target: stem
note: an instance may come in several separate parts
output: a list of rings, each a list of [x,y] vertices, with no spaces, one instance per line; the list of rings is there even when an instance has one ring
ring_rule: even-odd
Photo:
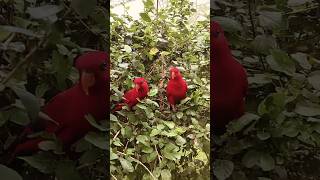
[[[251,3],[252,0],[248,0],[248,4],[249,16],[251,25],[252,35],[253,33],[253,38],[257,37],[256,36],[255,26],[252,14],[252,10]]]
[[[36,46],[32,48],[28,54],[27,54],[23,60],[19,61],[17,65],[14,68],[7,76],[3,81],[2,83],[5,84],[10,80],[21,67],[29,62],[30,60],[29,58],[34,54],[43,43],[45,39],[44,37]]]
[[[155,180],[157,180],[157,179],[147,167],[140,161],[139,160],[132,157],[128,157],[130,158],[134,161],[141,165],[147,170],[151,177]],[[122,155],[125,155],[126,157],[126,154],[118,151],[116,152]]]
[[[255,13],[255,9],[253,8],[252,7],[252,0],[248,0],[247,2],[248,2],[249,18],[250,18],[251,28],[252,33],[253,37],[254,40],[256,36],[256,34],[255,25],[252,13]],[[265,69],[266,71],[266,68],[261,55],[259,55],[259,61],[260,61],[264,71]],[[253,1],[253,6],[255,6],[255,1],[253,0],[254,2]]]

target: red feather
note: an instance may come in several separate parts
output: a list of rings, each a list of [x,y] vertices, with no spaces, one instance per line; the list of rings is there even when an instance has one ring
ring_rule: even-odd
[[[139,90],[136,88],[134,88],[128,91],[123,95],[123,99],[125,99],[120,103],[118,103],[114,109],[111,111],[113,112],[121,110],[124,105],[126,104],[128,105],[130,109],[138,103],[138,99],[142,100],[142,99],[146,98],[149,91],[149,89],[147,81],[143,78],[135,78],[134,80],[134,84],[140,86]]]
[[[170,79],[167,85],[166,92],[167,98],[170,105],[175,105],[179,103],[180,103],[180,101],[186,98],[186,94],[188,89],[186,81],[183,78],[179,70],[175,67],[171,67],[170,70]],[[175,75],[175,77],[172,77],[172,73],[176,74]]]
[[[43,112],[58,123],[58,125],[50,121],[45,121],[45,130],[49,133],[54,133],[61,142],[67,147],[85,135],[88,131],[93,129],[89,122],[85,119],[85,115],[91,114],[97,120],[102,120],[106,118],[107,106],[108,106],[107,99],[108,72],[106,66],[109,57],[107,53],[96,51],[87,52],[76,59],[76,67],[81,75],[82,70],[91,70],[95,76],[95,84],[89,88],[89,95],[85,94],[81,85],[81,81],[77,84],[69,89],[66,90],[57,95],[45,105]],[[28,153],[37,151],[39,142],[44,140],[41,138],[34,138],[17,145],[13,153],[13,156],[24,153]],[[25,132],[31,132],[29,128],[26,128]]]
[[[225,132],[225,126],[231,121],[240,117],[244,114],[245,108],[245,103],[244,99],[247,92],[248,84],[246,72],[242,65],[232,56],[227,40],[224,35],[224,32],[220,25],[216,22],[212,21],[211,24],[211,32],[210,36],[211,42],[211,86],[212,98],[211,112],[213,117],[214,127],[214,133],[220,134]]]

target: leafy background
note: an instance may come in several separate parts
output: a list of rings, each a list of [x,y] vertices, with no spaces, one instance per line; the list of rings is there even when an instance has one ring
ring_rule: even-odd
[[[320,77],[319,65],[320,19],[320,6],[317,1],[307,0],[236,0],[214,0],[211,5],[211,18],[219,22],[224,27],[235,57],[244,65],[248,72],[250,88],[247,100],[247,113],[237,121],[231,123],[226,134],[220,137],[214,137],[215,148],[213,152],[214,159],[213,172],[217,179],[232,179],[236,180],[257,179],[261,180],[278,179],[319,179],[319,152],[318,148],[320,144],[320,107],[319,103]]]
[[[68,0],[55,2],[42,0],[1,0],[0,5],[0,82],[0,135],[0,163],[3,164],[8,153],[7,149],[10,145],[20,134],[24,126],[34,121],[41,106],[56,94],[69,87],[78,80],[78,73],[73,66],[73,59],[83,51],[90,49],[108,50],[109,18],[109,7],[107,1],[93,0]],[[106,133],[106,120],[99,124],[95,123],[94,119],[88,117],[89,121],[98,128],[96,132],[89,132],[87,136],[75,144],[73,150],[75,157],[70,158],[60,150],[60,146],[55,141],[54,137],[49,137],[42,133],[48,140],[40,146],[43,151],[32,156],[26,157],[9,167],[0,164],[1,178],[13,180],[24,179],[40,180],[58,178],[59,180],[66,179],[105,179],[108,174],[105,169],[107,160],[105,155],[107,147]]]
[[[111,115],[110,142],[111,152],[110,156],[111,162],[110,171],[113,179],[209,179],[210,122],[209,113],[209,102],[210,98],[209,89],[209,16],[206,20],[194,22],[189,20],[196,11],[189,1],[169,0],[166,8],[156,9],[156,1],[146,0],[144,4],[144,10],[140,15],[140,19],[134,20],[127,12],[122,15],[111,14],[111,57],[112,61],[111,68],[111,107],[120,100],[124,92],[132,87],[132,81],[134,77],[143,77],[147,79],[151,89],[147,98],[143,100],[131,111],[124,109]],[[182,74],[186,80],[189,88],[186,99],[179,105],[176,113],[170,112],[165,94],[165,88],[169,77],[168,68],[173,65],[180,68]]]

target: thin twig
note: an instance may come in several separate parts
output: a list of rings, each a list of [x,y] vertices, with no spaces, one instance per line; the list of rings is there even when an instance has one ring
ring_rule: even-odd
[[[155,148],[156,152],[157,152],[159,163],[161,163],[162,156],[160,155],[157,149],[157,146],[155,145],[154,144]]]
[[[114,176],[114,175],[110,173],[113,179],[114,178],[116,180],[118,179]]]
[[[248,2],[249,17],[251,25],[251,30],[253,35],[253,39],[255,39],[256,35],[256,32],[255,25],[252,13],[256,14],[255,13],[255,2],[252,3],[254,4],[250,3],[253,1],[251,0],[246,1]],[[257,56],[259,57],[259,61],[260,61],[264,71],[266,68],[261,55]],[[253,5],[253,9],[252,7]]]
[[[120,130],[119,130],[114,137],[113,140],[114,141],[117,137],[120,132]]]
[[[103,37],[103,40],[108,43],[109,43],[105,38],[104,36],[101,36],[103,35],[92,30],[89,26],[90,25],[88,25],[82,20],[77,12],[74,13],[76,13],[76,17],[85,28],[95,35]],[[68,11],[71,10],[73,10],[65,4],[64,5],[67,9]]]
[[[27,54],[23,60],[19,61],[17,65],[15,67],[7,76],[3,81],[2,83],[5,84],[9,81],[20,68],[24,65],[28,63],[30,59],[29,59],[38,49],[43,43],[44,43],[45,39],[44,37],[36,46],[32,48],[28,54]]]
[[[251,3],[252,0],[248,0],[247,3],[248,1],[249,18],[250,18],[251,28],[254,39],[256,36],[255,26],[252,14],[252,10]]]
[[[140,161],[139,160],[132,157],[128,157],[130,158],[134,161],[143,166],[149,173],[154,180],[158,180],[157,179],[147,167]],[[125,155],[126,157],[126,154],[119,151],[116,152],[122,155]]]

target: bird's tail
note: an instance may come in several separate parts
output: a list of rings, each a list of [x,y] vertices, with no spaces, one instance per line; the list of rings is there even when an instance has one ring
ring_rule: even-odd
[[[42,140],[41,138],[37,138],[35,139],[31,139],[26,141],[22,143],[17,145],[12,153],[11,152],[10,158],[7,162],[7,164],[9,164],[14,160],[16,156],[24,154],[27,154],[35,152],[40,149],[39,148],[38,145]]]

